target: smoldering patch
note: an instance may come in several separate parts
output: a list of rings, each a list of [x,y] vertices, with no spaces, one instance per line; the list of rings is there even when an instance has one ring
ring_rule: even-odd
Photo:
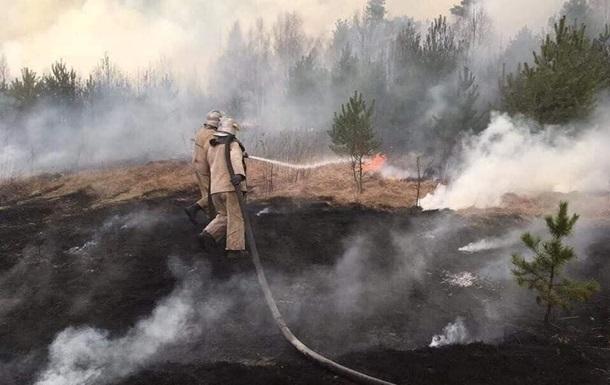
[[[432,341],[430,342],[429,347],[438,347],[447,345],[458,344],[462,344],[470,342],[470,336],[464,322],[464,318],[458,317],[455,321],[450,323],[443,328],[442,334],[436,335],[432,337]]]
[[[150,315],[138,321],[135,326],[120,337],[112,337],[109,331],[86,326],[78,327],[69,327],[58,334],[49,348],[49,362],[36,381],[36,385],[60,385],[79,384],[92,385],[111,383],[132,373],[162,358],[164,350],[176,345],[184,344],[201,336],[203,329],[214,327],[215,323],[222,319],[230,305],[226,298],[218,297],[206,298],[200,302],[200,292],[202,288],[202,274],[195,274],[175,258],[170,258],[169,263],[171,269],[179,280],[177,286],[169,296],[160,300]]]

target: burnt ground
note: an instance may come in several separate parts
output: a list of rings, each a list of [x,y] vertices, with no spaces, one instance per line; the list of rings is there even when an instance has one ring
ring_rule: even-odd
[[[542,312],[528,292],[511,282],[508,261],[512,252],[519,251],[518,234],[525,228],[537,230],[536,221],[507,215],[464,217],[448,211],[439,212],[379,211],[356,206],[334,207],[322,202],[297,202],[278,200],[249,205],[259,248],[278,304],[295,334],[311,347],[350,367],[402,384],[608,384],[610,355],[610,295],[607,284],[610,273],[609,224],[582,221],[575,247],[581,257],[578,267],[569,269],[572,276],[596,278],[604,288],[591,303],[557,314],[552,331],[540,327]],[[45,384],[345,384],[350,383],[302,359],[282,338],[271,320],[248,262],[228,262],[203,253],[193,238],[197,230],[185,218],[181,208],[194,197],[184,193],[92,209],[90,191],[84,190],[58,198],[10,202],[0,210],[0,384]],[[444,326],[462,319],[465,329],[459,331],[458,344],[428,348],[433,335],[442,334]],[[465,254],[457,249],[471,242],[507,234],[517,239],[512,244],[504,242],[497,248]]]

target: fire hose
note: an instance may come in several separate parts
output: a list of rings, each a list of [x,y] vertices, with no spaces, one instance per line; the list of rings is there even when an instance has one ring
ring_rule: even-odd
[[[278,327],[286,340],[299,352],[323,367],[335,373],[351,380],[357,383],[368,385],[396,385],[394,384],[362,373],[339,364],[310,349],[295,336],[289,328],[284,319],[275,301],[267,280],[260,258],[257,248],[254,235],[249,217],[246,209],[245,198],[238,183],[235,187],[236,193],[244,221],[247,245],[255,268],[258,281],[264,295],[266,303]],[[225,146],[225,158],[227,167],[232,180],[235,175],[230,154],[231,140]]]

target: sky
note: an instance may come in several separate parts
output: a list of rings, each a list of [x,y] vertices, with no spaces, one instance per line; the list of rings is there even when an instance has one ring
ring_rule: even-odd
[[[81,72],[88,73],[104,54],[108,54],[124,70],[134,73],[160,60],[169,61],[178,72],[205,71],[212,55],[220,49],[224,37],[235,20],[240,20],[246,29],[256,18],[262,17],[269,26],[282,11],[297,11],[302,15],[307,32],[316,36],[328,36],[338,18],[349,18],[358,10],[363,9],[366,0],[302,0],[282,1],[260,0],[21,0],[0,0],[0,53],[5,55],[12,74],[16,74],[21,67],[28,66],[39,72],[48,70],[51,62],[61,58]],[[483,0],[500,33],[506,40],[526,24],[535,31],[546,25],[550,16],[558,10],[563,0]],[[390,17],[406,15],[422,20],[448,13],[448,9],[459,0],[386,0]]]

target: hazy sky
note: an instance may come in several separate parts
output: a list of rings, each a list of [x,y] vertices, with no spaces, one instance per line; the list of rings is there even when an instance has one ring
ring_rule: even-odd
[[[205,68],[209,56],[219,49],[220,41],[235,19],[241,19],[245,25],[261,16],[270,24],[279,12],[296,10],[303,16],[307,32],[321,36],[330,32],[336,19],[350,17],[364,6],[366,0],[302,0],[282,1],[258,0],[0,0],[0,49],[6,56],[13,74],[22,66],[30,66],[39,71],[46,70],[52,61],[62,58],[81,71],[88,72],[106,51],[124,69],[132,72],[162,58],[186,71]],[[526,24],[535,29],[545,26],[549,16],[558,10],[562,0],[484,0],[486,6],[502,35],[506,38]],[[408,15],[418,19],[428,19],[446,11],[459,0],[386,0],[390,16]]]

